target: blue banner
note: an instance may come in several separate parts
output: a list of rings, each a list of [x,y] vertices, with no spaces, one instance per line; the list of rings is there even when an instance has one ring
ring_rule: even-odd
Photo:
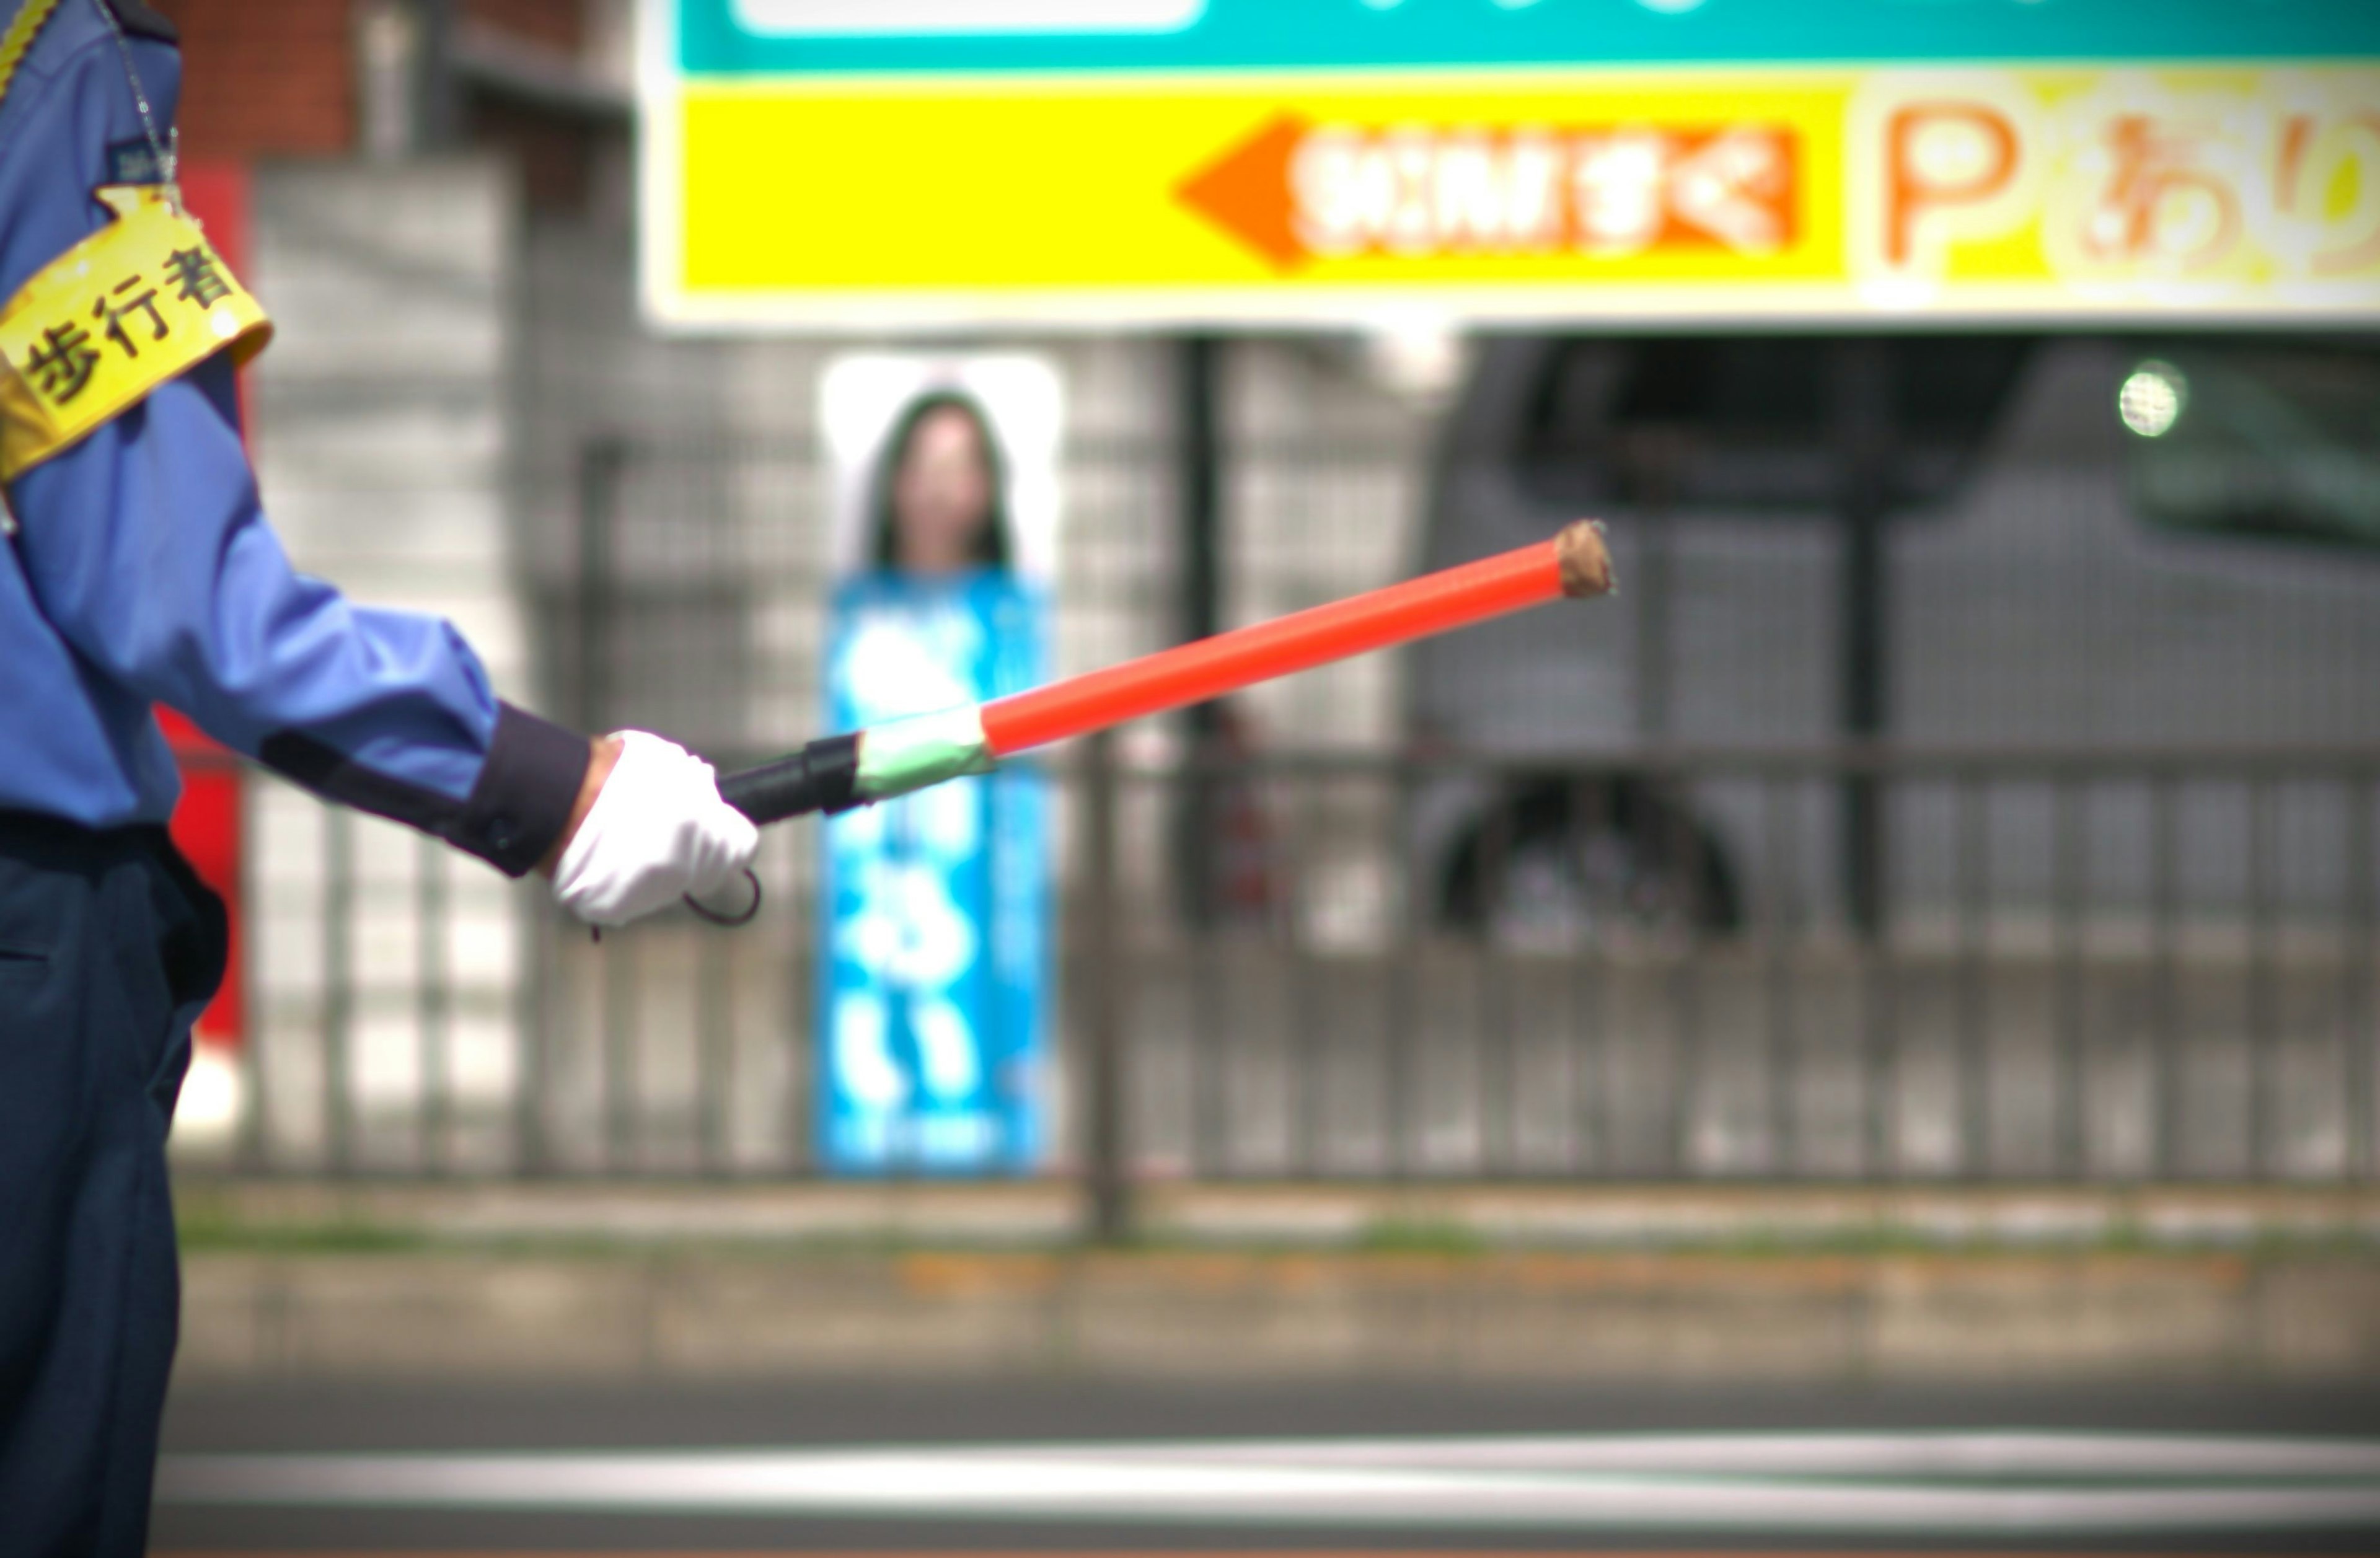
[[[1024,769],[952,783],[833,819],[826,825],[820,1033],[820,1142],[831,1173],[1025,1174],[1038,1166],[1044,1147],[1050,874],[1045,781]],[[827,650],[830,729],[847,730],[1002,696],[1042,681],[1047,607],[1006,569],[982,568],[953,576],[911,577],[881,569],[848,580],[833,599]]]

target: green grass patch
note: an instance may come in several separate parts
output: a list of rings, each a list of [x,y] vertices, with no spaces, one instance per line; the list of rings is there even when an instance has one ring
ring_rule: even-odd
[[[1361,1253],[1419,1254],[1440,1256],[1475,1256],[1492,1252],[1497,1248],[1477,1230],[1456,1221],[1384,1217],[1366,1224],[1351,1247]]]

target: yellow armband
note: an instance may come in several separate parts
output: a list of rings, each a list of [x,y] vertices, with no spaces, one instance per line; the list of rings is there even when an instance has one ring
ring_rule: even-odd
[[[167,381],[225,348],[243,364],[265,346],[273,329],[262,309],[229,273],[168,186],[116,185],[95,191],[117,217],[35,274],[0,311],[0,481],[9,481],[77,443]]]

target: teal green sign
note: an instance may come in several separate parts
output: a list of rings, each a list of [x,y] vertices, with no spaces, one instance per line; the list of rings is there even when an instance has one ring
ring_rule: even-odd
[[[674,0],[679,67],[697,75],[878,73],[993,74],[1042,71],[1228,71],[1789,62],[1876,63],[2360,58],[2380,56],[2380,0]]]

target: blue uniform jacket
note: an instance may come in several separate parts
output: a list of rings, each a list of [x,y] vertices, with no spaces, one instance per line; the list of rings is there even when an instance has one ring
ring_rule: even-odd
[[[588,762],[585,739],[498,700],[475,653],[444,620],[354,604],[328,584],[295,572],[265,518],[239,433],[231,367],[220,353],[55,457],[24,472],[6,492],[17,531],[0,560],[0,809],[42,813],[97,828],[164,820],[177,799],[177,773],[151,711],[155,702],[183,711],[211,736],[327,797],[423,828],[517,876],[536,865],[565,827]],[[111,2],[125,35],[121,44],[95,0],[66,0],[43,26],[0,108],[0,298],[13,297],[31,275],[109,219],[91,191],[122,173],[123,149],[146,143],[124,55],[129,51],[161,135],[169,133],[180,81],[171,26],[140,6]],[[18,7],[0,0],[0,25]]]

